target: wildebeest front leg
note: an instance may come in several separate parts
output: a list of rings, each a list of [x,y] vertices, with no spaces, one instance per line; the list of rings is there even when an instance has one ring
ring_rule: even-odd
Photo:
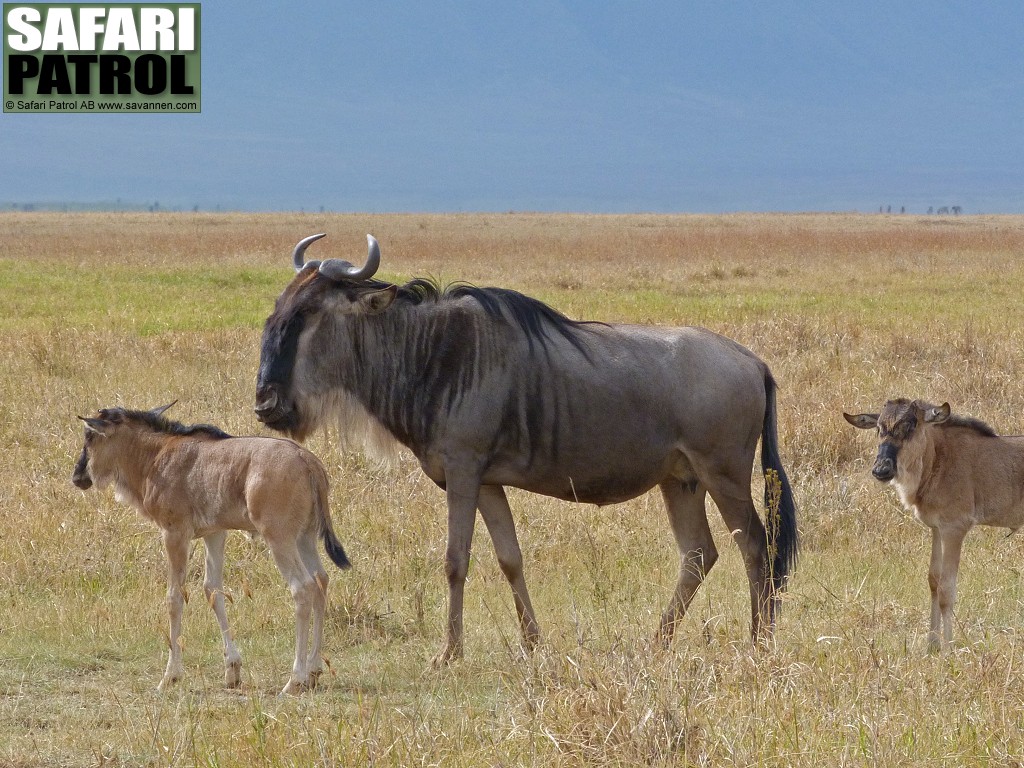
[[[229,629],[223,589],[223,575],[226,532],[222,531],[204,536],[206,553],[204,587],[206,599],[216,616],[222,635],[224,646],[225,670],[225,687],[230,688],[238,688],[241,682],[241,655],[234,643]]]
[[[481,486],[478,502],[478,508],[493,542],[498,562],[511,587],[524,645],[529,650],[534,648],[539,640],[539,629],[527,589],[523,571],[523,559],[510,508],[503,486]]]
[[[661,484],[660,488],[680,556],[680,574],[674,593],[668,606],[662,616],[656,639],[667,646],[671,640],[677,624],[685,613],[696,591],[718,558],[718,553],[710,530],[705,507],[706,490],[699,483],[692,491],[674,478]]]
[[[449,587],[449,603],[445,645],[433,660],[433,666],[439,667],[447,664],[463,655],[463,609],[465,581],[467,577],[473,532],[480,488],[478,480],[456,480],[449,476],[446,486],[448,513],[448,538],[446,550],[445,569]]]
[[[181,643],[181,624],[184,599],[184,586],[190,536],[179,531],[163,530],[163,539],[167,560],[167,579],[168,583],[167,602],[169,617],[169,660],[162,680],[158,687],[162,692],[182,678],[184,674]]]
[[[953,610],[957,594],[957,577],[963,542],[967,530],[933,528],[932,549],[928,579],[931,596],[931,616],[928,646],[931,652],[940,650],[943,644],[951,643]]]

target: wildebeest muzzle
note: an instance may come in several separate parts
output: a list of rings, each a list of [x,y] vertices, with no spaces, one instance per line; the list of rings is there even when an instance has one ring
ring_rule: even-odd
[[[898,447],[891,442],[882,442],[879,448],[875,463],[872,469],[872,475],[878,480],[884,482],[890,481],[896,476],[897,470],[897,459]]]
[[[72,481],[74,485],[83,490],[87,490],[92,487],[93,483],[92,479],[88,471],[88,456],[87,451],[84,447],[73,471],[72,477]]]
[[[298,426],[298,415],[296,410],[286,397],[281,395],[276,385],[270,383],[258,386],[256,404],[254,411],[258,420],[270,428],[279,431],[288,431]]]

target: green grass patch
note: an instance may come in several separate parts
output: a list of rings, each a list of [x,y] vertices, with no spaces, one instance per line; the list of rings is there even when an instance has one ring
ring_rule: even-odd
[[[273,302],[291,276],[279,268],[200,267],[150,268],[119,266],[101,270],[94,267],[36,265],[19,260],[0,259],[0,292],[6,310],[0,318],[0,331],[16,332],[50,327],[56,323],[73,328],[130,332],[143,337],[165,332],[202,331],[260,327],[273,306]]]

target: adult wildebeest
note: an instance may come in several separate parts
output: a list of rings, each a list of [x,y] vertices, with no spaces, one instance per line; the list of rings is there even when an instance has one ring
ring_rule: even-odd
[[[338,259],[304,262],[305,249],[322,234],[299,241],[292,254],[297,276],[283,291],[264,327],[256,393],[256,414],[266,425],[300,439],[337,418],[345,435],[360,418],[410,448],[430,478],[446,491],[448,511],[446,570],[449,586],[447,641],[434,663],[445,663],[462,654],[463,595],[476,510],[480,510],[511,588],[526,648],[534,646],[540,634],[523,575],[522,557],[504,486],[509,485],[566,500],[602,504],[625,501],[659,485],[682,559],[677,587],[660,621],[659,637],[667,643],[699,585],[718,557],[705,512],[705,496],[710,494],[742,550],[749,580],[754,641],[773,628],[779,593],[797,553],[797,533],[793,495],[778,455],[774,381],[766,365],[741,345],[704,329],[648,327],[573,321],[539,301],[510,290],[456,285],[443,290],[421,278],[400,286],[372,279],[381,259],[377,241],[369,237],[369,258],[362,268]],[[778,492],[767,534],[750,496],[752,463],[760,436],[767,497]]]
[[[129,504],[161,528],[167,559],[170,657],[159,689],[165,689],[184,675],[180,638],[185,576],[190,541],[202,536],[206,547],[205,595],[216,615],[224,640],[226,687],[240,686],[241,656],[229,632],[223,592],[223,570],[226,530],[258,532],[266,541],[281,572],[289,586],[296,605],[296,653],[291,677],[282,692],[297,693],[315,686],[323,665],[320,653],[328,578],[317,553],[316,537],[320,535],[329,558],[341,569],[351,565],[331,526],[328,504],[328,478],[322,465],[309,451],[290,441],[276,438],[233,437],[208,424],[187,426],[163,417],[169,405],[146,411],[102,408],[95,417],[85,418],[84,445],[71,480],[82,490],[114,484],[116,500]],[[313,628],[312,646],[308,641],[311,615]]]
[[[976,419],[951,414],[949,403],[938,406],[919,400],[897,399],[886,402],[880,413],[843,414],[847,422],[860,429],[877,428],[880,442],[872,473],[877,480],[894,485],[904,506],[922,523],[932,529],[932,547],[928,579],[931,595],[931,615],[928,645],[933,652],[952,640],[952,622],[962,544],[967,533],[974,525],[988,525],[1018,529],[1024,522],[1024,437],[998,436],[990,426]]]

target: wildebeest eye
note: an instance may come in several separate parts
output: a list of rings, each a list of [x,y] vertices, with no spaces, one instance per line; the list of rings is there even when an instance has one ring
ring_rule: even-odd
[[[907,439],[913,432],[915,425],[912,421],[902,421],[895,425],[892,431],[894,437],[903,440]]]
[[[884,439],[891,437],[900,440],[904,440],[908,438],[913,431],[915,424],[909,421],[899,421],[890,427],[879,424],[878,429],[880,437]]]

